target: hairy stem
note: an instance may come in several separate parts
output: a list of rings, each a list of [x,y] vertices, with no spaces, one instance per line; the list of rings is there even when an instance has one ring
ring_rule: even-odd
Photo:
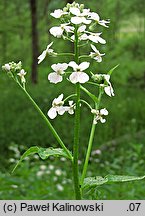
[[[26,90],[27,89],[24,89],[18,81],[16,81],[19,86],[23,91],[26,95],[27,97],[31,102],[35,108],[41,116],[45,122],[47,126],[52,133],[53,135],[56,139],[60,145],[69,157],[71,160],[71,161],[73,160],[72,156],[67,148],[63,142],[54,128],[50,122],[42,111],[36,103],[29,94]]]
[[[76,102],[75,119],[74,136],[73,154],[73,159],[74,157],[73,164],[73,174],[74,182],[75,198],[78,200],[82,199],[81,198],[81,194],[79,181],[79,177],[78,160],[79,143],[79,139],[80,123],[80,85],[78,82],[76,85]],[[75,41],[74,45],[75,55],[75,61],[78,65],[79,61],[78,44],[78,39],[77,30],[77,26],[75,29]]]

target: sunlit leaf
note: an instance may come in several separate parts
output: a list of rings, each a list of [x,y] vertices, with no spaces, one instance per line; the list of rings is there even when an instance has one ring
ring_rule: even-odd
[[[69,158],[69,157],[63,149],[59,148],[39,148],[38,155],[39,153],[40,158],[44,160],[51,156],[58,157],[63,156],[61,157],[65,157],[70,159],[72,158]]]
[[[12,174],[15,170],[20,164],[24,159],[30,155],[36,154],[37,153],[41,159],[45,160],[49,157],[51,156],[58,157],[62,157],[60,156],[71,159],[72,160],[72,158],[70,158],[64,150],[60,148],[51,148],[53,147],[47,148],[40,148],[36,146],[32,147],[30,147],[21,157],[17,164],[15,166],[13,170],[12,169]],[[71,153],[70,154],[71,156]]]
[[[89,177],[84,179],[84,184],[83,182],[82,188],[86,188],[84,189],[88,188],[92,188],[95,187],[99,185],[105,184],[108,180],[100,176],[95,176],[97,177]]]
[[[145,178],[145,176],[138,177],[136,176],[130,176],[116,175],[108,175],[105,177],[108,181],[108,183],[121,182],[125,182],[132,181],[141,180]]]
[[[115,175],[108,175],[104,177],[99,176],[93,177],[89,177],[84,179],[84,182],[82,186],[83,189],[90,188],[94,188],[100,185],[112,183],[126,182],[133,181],[141,180],[145,178],[145,176],[141,176],[139,177],[135,176],[131,176]]]

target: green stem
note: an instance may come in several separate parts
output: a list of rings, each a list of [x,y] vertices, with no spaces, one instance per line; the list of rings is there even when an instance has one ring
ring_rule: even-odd
[[[81,99],[80,102],[82,102],[88,106],[90,110],[91,109],[92,111],[92,107],[87,103],[89,102],[85,102],[87,101]]]
[[[79,59],[84,58],[90,58],[90,56],[88,55],[83,55],[79,57]]]
[[[85,176],[86,176],[87,168],[88,168],[88,164],[92,148],[93,141],[95,132],[96,125],[92,122],[92,126],[89,140],[87,151],[84,165],[82,174],[81,179],[81,185],[83,184]],[[99,109],[101,99],[102,95],[102,90],[100,89],[98,100],[98,103],[95,103],[95,109]],[[93,120],[94,122],[94,117]]]
[[[72,53],[57,53],[57,56],[74,56],[74,54]]]
[[[64,99],[64,103],[65,102],[69,99],[73,97],[74,97],[78,96],[75,94],[73,94]]]
[[[46,123],[48,127],[52,133],[53,135],[56,139],[60,145],[69,157],[71,160],[72,162],[73,158],[71,154],[67,148],[64,144],[63,142],[54,128],[50,122],[42,111],[36,103],[29,94],[26,90],[27,89],[24,89],[18,81],[16,81],[19,86],[23,91],[26,95],[27,97],[31,102],[35,108],[41,116]]]
[[[79,180],[79,176],[78,159],[79,144],[79,140],[80,122],[80,85],[78,82],[76,85],[76,96],[77,94],[76,101],[75,119],[74,136],[73,154],[74,161],[73,159],[73,174],[74,182],[75,198],[78,200],[82,199],[81,198],[81,194]],[[78,65],[79,61],[78,54],[79,56],[78,49],[78,43],[77,26],[75,29],[75,41],[74,45],[75,55],[75,61]]]

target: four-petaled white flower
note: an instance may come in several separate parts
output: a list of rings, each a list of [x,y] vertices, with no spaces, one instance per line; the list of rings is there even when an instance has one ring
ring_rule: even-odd
[[[89,67],[90,63],[88,62],[82,62],[82,63],[78,65],[78,64],[75,63],[77,62],[71,61],[69,64],[69,66],[73,68],[74,72],[69,76],[70,81],[74,84],[79,83],[84,83],[88,81],[89,80],[89,76],[84,72],[83,71],[87,69]]]
[[[63,98],[63,94],[62,94],[57,97],[59,98],[55,98],[52,103],[52,107],[49,109],[48,113],[47,113],[50,118],[53,119],[58,115],[56,114],[63,115],[68,109],[68,107],[63,106],[64,103]]]
[[[102,56],[106,55],[104,54],[106,53],[102,54],[97,50],[95,46],[91,44],[91,48],[92,48],[94,52],[91,52],[89,56],[94,59],[98,62],[102,62]]]
[[[50,30],[50,32],[54,37],[61,38],[61,37],[63,34],[65,30],[67,33],[73,33],[74,29],[74,27],[70,26],[69,27],[69,23],[64,23],[66,24],[61,24],[60,26],[52,27]]]
[[[100,110],[92,109],[91,112],[95,115],[94,119],[93,124],[97,124],[99,120],[101,123],[105,123],[106,121],[107,120],[103,118],[103,116],[107,116],[108,114],[108,112],[106,108]]]
[[[54,54],[54,50],[49,48],[52,46],[53,42],[52,42],[47,46],[46,50],[44,50],[40,56],[38,58],[39,61],[38,62],[39,65],[45,58],[47,54],[50,55]]]
[[[71,7],[70,10],[71,14],[75,15],[75,16],[71,18],[71,22],[74,24],[79,24],[83,23],[86,24],[90,24],[91,22],[91,20],[89,20],[85,17],[89,15],[90,9],[83,9],[82,13],[79,8],[73,7]]]
[[[25,69],[21,69],[19,73],[16,74],[19,76],[20,76],[22,84],[23,83],[27,82],[26,81],[25,77],[26,73],[24,70]]]
[[[48,80],[52,83],[56,83],[54,84],[61,82],[62,80],[62,76],[65,72],[64,71],[68,68],[68,64],[64,63],[57,63],[59,64],[54,64],[50,67],[55,71],[53,72],[48,75]]]
[[[59,18],[64,15],[68,14],[68,12],[64,12],[64,11],[60,9],[56,9],[58,10],[55,10],[53,13],[49,14],[55,18]]]
[[[93,12],[89,14],[89,18],[95,21],[99,24],[105,27],[110,27],[105,24],[108,24],[110,23],[110,21],[104,20],[100,20],[100,18],[98,14]]]

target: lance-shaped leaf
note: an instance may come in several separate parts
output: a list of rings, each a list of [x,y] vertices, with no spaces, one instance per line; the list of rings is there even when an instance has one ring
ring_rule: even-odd
[[[93,101],[97,103],[98,102],[98,98],[93,94],[88,91],[87,89],[82,86],[81,87],[81,88]]]
[[[63,149],[59,148],[53,148],[49,147],[51,148],[39,148],[38,155],[39,155],[41,159],[45,160],[49,157],[51,156],[58,157],[62,156],[67,158],[70,159],[71,159],[68,155],[67,153],[66,155],[66,153]]]
[[[12,172],[12,174],[15,170],[20,164],[24,159],[30,155],[32,155],[38,153],[39,147],[35,146],[33,147],[31,147],[25,152],[24,153],[21,157],[20,159],[13,169]]]
[[[136,176],[129,176],[115,175],[107,175],[105,178],[108,180],[107,183],[124,182],[132,181],[141,180],[145,178],[145,176],[138,177]]]
[[[119,64],[117,65],[111,69],[110,70],[107,74],[109,74],[111,77],[112,72],[119,66]]]
[[[68,155],[63,149],[59,148],[51,148],[53,147],[47,148],[42,148],[35,146],[34,147],[30,147],[21,157],[17,164],[15,166],[13,170],[12,169],[12,174],[15,170],[25,158],[29,156],[37,153],[41,159],[45,160],[46,159],[51,156],[58,157],[65,157],[71,160],[72,160],[72,156],[71,159]],[[71,156],[71,151],[70,154]]]
[[[87,188],[92,188],[106,183],[108,180],[100,176],[95,176],[97,177],[89,177],[84,179],[84,184],[83,182],[82,188],[86,189]]]
[[[89,177],[84,179],[84,182],[82,186],[83,189],[90,188],[94,188],[100,185],[112,183],[116,183],[125,182],[134,181],[141,180],[145,178],[145,176],[141,176],[139,177],[135,176],[131,176],[117,175],[108,175],[104,177],[99,176],[93,177]]]

